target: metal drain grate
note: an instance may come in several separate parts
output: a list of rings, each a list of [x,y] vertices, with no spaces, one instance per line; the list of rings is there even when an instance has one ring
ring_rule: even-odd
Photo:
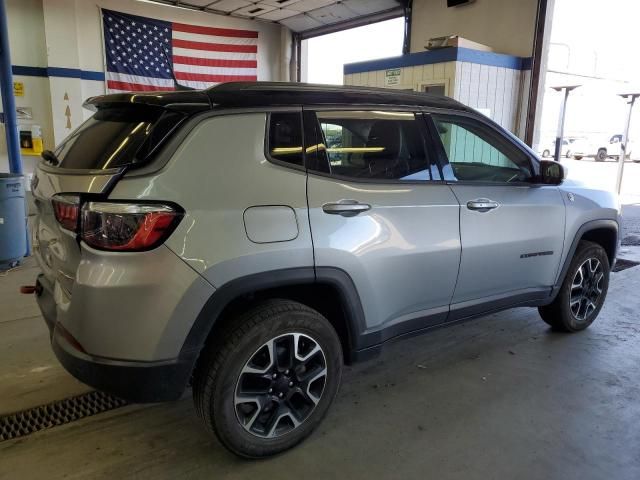
[[[0,442],[28,435],[46,429],[71,422],[103,412],[124,406],[128,402],[100,391],[93,391],[87,393],[1,417],[0,418]]]

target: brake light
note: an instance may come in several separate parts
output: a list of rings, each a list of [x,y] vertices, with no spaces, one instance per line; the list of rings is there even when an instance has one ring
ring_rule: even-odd
[[[80,200],[78,195],[72,195],[58,194],[51,199],[55,217],[61,226],[63,228],[72,232],[77,232],[80,206],[79,204]]]
[[[142,251],[154,248],[162,243],[173,232],[183,216],[183,212],[170,205],[162,204],[141,204],[110,202],[88,202],[82,207],[81,220],[81,239],[88,245],[97,249],[113,251]]]

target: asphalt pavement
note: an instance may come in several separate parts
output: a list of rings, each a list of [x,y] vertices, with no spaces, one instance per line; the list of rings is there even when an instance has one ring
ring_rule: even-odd
[[[623,205],[622,212],[623,221],[622,222],[622,245],[627,246],[640,246],[640,203],[631,204]]]

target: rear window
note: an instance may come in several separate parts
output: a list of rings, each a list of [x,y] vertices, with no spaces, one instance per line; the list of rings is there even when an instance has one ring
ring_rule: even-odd
[[[108,169],[147,161],[166,137],[184,118],[184,114],[159,109],[143,108],[109,108],[99,110],[60,144],[54,152],[61,168],[78,169]]]

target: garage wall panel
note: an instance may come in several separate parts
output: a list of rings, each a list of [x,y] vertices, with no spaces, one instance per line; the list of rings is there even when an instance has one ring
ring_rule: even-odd
[[[527,57],[532,55],[535,27],[536,10],[539,0],[481,0],[462,7],[448,8],[446,0],[422,0],[413,2],[412,11],[411,52],[422,52],[429,38],[457,35],[491,47],[496,51]]]

